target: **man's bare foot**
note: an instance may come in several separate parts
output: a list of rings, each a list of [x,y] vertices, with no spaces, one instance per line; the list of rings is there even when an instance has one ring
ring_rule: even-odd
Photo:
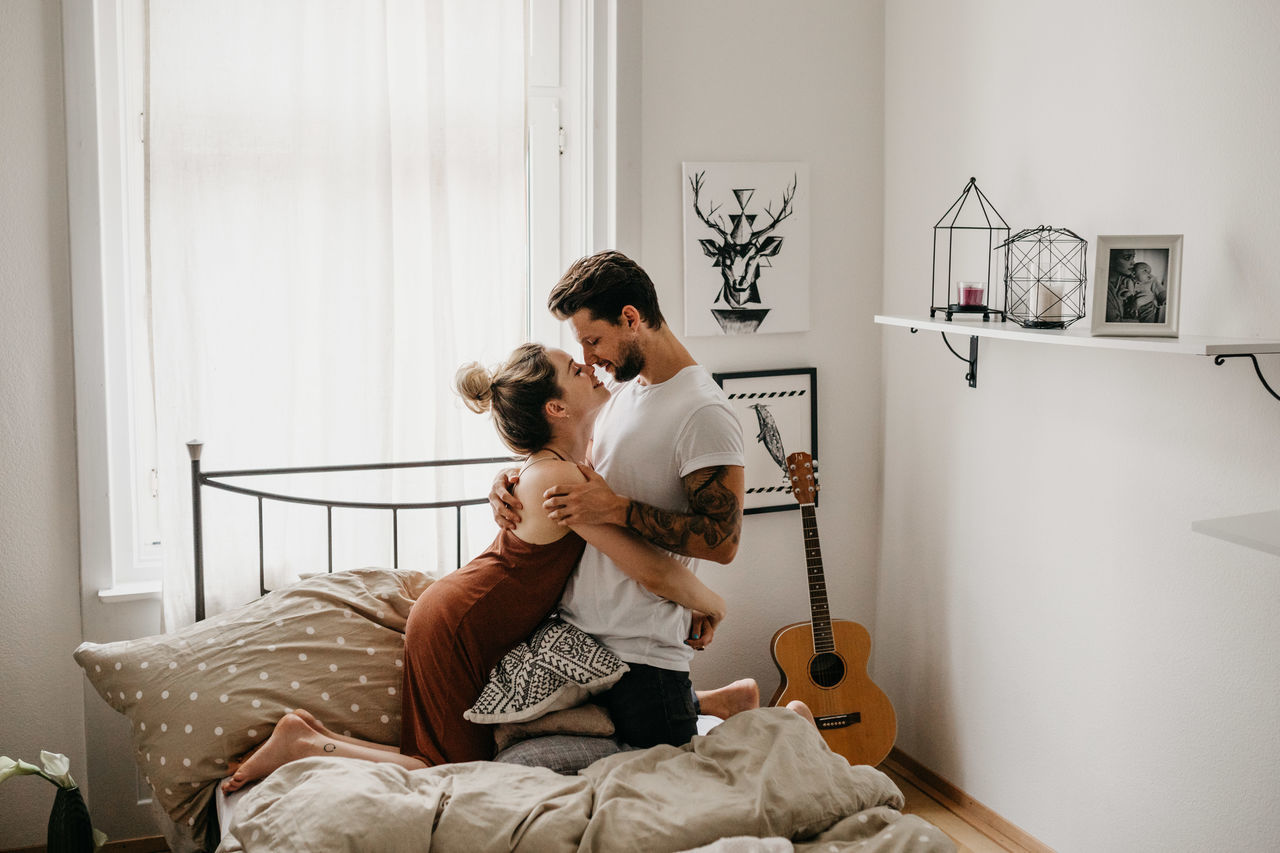
[[[250,753],[235,770],[233,774],[222,782],[223,792],[231,793],[251,782],[265,777],[281,766],[297,759],[318,753],[322,747],[319,741],[320,735],[301,716],[290,712],[280,719],[269,738]]]
[[[786,705],[787,708],[798,714],[805,719],[816,728],[816,720],[810,708],[802,700],[793,700]]]
[[[712,691],[697,692],[701,713],[726,719],[740,712],[759,708],[759,689],[755,679],[744,678]]]

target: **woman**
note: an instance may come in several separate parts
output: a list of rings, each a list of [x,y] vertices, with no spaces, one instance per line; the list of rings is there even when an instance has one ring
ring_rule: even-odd
[[[610,393],[591,371],[562,351],[525,343],[493,373],[474,363],[460,368],[454,384],[469,408],[478,413],[490,411],[501,439],[514,452],[527,456],[515,494],[531,508],[513,531],[501,530],[489,549],[462,568],[431,584],[413,605],[406,628],[405,681],[400,749],[331,733],[305,710],[284,715],[270,737],[222,783],[228,793],[297,758],[326,754],[397,763],[411,770],[443,763],[490,759],[493,754],[492,728],[464,720],[462,714],[479,695],[492,667],[511,647],[528,636],[555,607],[587,541],[602,551],[649,591],[706,615],[713,628],[725,615],[725,602],[683,565],[630,532],[611,525],[572,525],[567,529],[545,515],[538,496],[551,485],[585,479],[574,461],[585,459],[596,415]]]

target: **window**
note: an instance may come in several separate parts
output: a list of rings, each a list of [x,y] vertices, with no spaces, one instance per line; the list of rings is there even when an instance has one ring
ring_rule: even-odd
[[[151,354],[152,296],[148,277],[146,152],[148,122],[146,68],[149,7],[146,0],[64,2],[64,49],[66,76],[79,459],[81,486],[82,584],[105,599],[155,596],[160,575],[159,526],[160,506],[185,506],[190,487],[182,477],[157,482],[155,393]],[[593,214],[593,201],[607,190],[592,179],[600,164],[592,157],[595,117],[609,97],[597,69],[608,63],[608,41],[592,38],[612,25],[613,2],[574,0],[527,0],[528,66],[526,168],[529,205],[526,290],[516,297],[524,304],[528,337],[559,344],[561,331],[542,308],[547,292],[567,263],[606,241],[608,216]]]

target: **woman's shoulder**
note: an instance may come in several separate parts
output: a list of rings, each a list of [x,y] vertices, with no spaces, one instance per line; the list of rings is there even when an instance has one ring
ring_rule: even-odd
[[[517,495],[527,507],[529,501],[527,493],[537,497],[540,505],[542,492],[554,485],[580,483],[586,479],[575,463],[551,458],[536,461],[524,468],[520,475],[516,488]]]
[[[543,504],[545,490],[557,485],[583,482],[585,478],[575,464],[556,459],[547,459],[528,466],[521,474],[514,491],[523,505],[522,520],[515,530],[515,534],[524,541],[536,544],[545,544],[561,539],[568,531],[548,516]]]

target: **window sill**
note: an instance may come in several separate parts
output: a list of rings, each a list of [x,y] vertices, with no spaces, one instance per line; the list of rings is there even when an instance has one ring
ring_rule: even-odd
[[[98,599],[104,603],[120,603],[144,600],[159,600],[161,596],[161,581],[143,581],[139,582],[119,584],[110,588],[100,589],[98,593]]]

